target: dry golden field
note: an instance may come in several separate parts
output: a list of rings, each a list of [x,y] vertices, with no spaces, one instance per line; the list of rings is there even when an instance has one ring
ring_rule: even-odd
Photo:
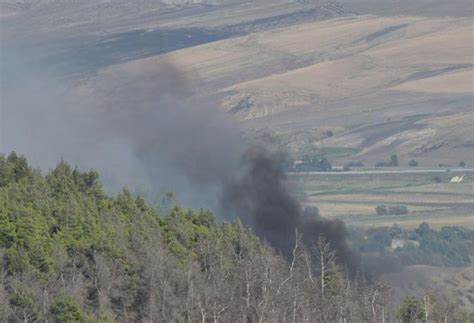
[[[473,159],[472,139],[474,120],[471,112],[474,88],[472,44],[472,26],[470,18],[410,17],[405,16],[383,17],[365,15],[333,18],[251,33],[246,35],[183,49],[164,55],[155,56],[105,68],[81,86],[96,89],[95,84],[108,84],[120,88],[125,75],[140,75],[151,78],[158,74],[163,62],[173,62],[192,80],[194,90],[201,95],[210,95],[217,100],[221,108],[233,113],[248,133],[270,133],[278,144],[295,153],[316,152],[323,149],[342,148],[354,150],[349,156],[373,165],[377,161],[386,159],[392,152],[397,152],[403,164],[415,158],[424,166],[435,166],[441,163],[455,164]],[[329,130],[335,134],[330,137],[324,135]],[[334,158],[334,162],[343,162],[344,158]]]
[[[337,2],[262,0],[253,2],[224,0],[216,1],[163,1],[143,0],[139,2],[117,1],[110,5],[87,1],[61,2],[47,0],[33,1],[2,0],[0,19],[5,55],[29,62],[39,60],[42,70],[52,68],[69,82],[68,96],[82,107],[114,106],[114,100],[135,96],[136,104],[152,102],[157,90],[155,85],[164,64],[173,64],[189,82],[193,95],[209,97],[215,101],[217,109],[225,110],[238,121],[246,136],[261,141],[264,145],[288,150],[296,156],[318,153],[330,149],[345,149],[348,153],[343,156],[331,156],[332,163],[341,164],[348,158],[361,160],[370,167],[395,152],[404,166],[413,158],[425,167],[473,161],[474,118],[472,112],[474,97],[472,3],[466,0],[398,1],[385,5],[382,1],[366,0],[346,0]],[[136,81],[140,82],[140,94],[134,93]]]

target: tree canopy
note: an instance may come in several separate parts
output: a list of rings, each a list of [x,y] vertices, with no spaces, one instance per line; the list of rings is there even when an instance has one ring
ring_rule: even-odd
[[[100,183],[98,173],[93,170],[83,172],[62,161],[45,175],[29,166],[25,157],[12,153],[7,157],[0,155],[0,277],[0,321],[5,322],[146,322],[232,322],[236,321],[251,322],[337,322],[344,320],[359,322],[396,319],[398,313],[385,311],[389,303],[389,288],[380,284],[372,284],[363,280],[349,281],[343,268],[339,268],[331,257],[324,240],[318,242],[318,249],[306,247],[300,235],[296,235],[291,259],[285,259],[257,237],[238,220],[218,223],[210,211],[185,209],[178,204],[160,213],[141,196],[135,196],[125,188],[113,197],[107,194]],[[439,233],[448,239],[457,235],[448,228]],[[429,228],[420,227],[419,236],[431,236]]]

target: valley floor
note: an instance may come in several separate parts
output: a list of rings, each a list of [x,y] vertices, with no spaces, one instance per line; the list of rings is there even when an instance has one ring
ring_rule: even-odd
[[[374,171],[296,174],[291,174],[289,178],[291,183],[297,187],[299,198],[307,205],[317,206],[323,216],[343,218],[349,224],[366,227],[375,226],[389,226],[396,224],[406,227],[416,227],[422,222],[427,222],[433,227],[440,227],[448,225],[463,225],[469,227],[474,227],[474,188],[473,184],[474,174],[468,168],[461,171],[420,170],[416,171]],[[376,209],[377,205],[405,205],[408,209],[408,214],[402,215],[376,215]],[[460,183],[449,183],[453,177],[464,174],[464,180]]]

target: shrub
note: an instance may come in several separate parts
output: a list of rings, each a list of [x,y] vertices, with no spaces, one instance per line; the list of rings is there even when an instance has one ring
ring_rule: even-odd
[[[327,158],[323,157],[316,156],[316,157],[304,159],[302,163],[295,165],[294,169],[297,171],[320,171],[324,172],[332,170],[332,166],[330,162],[329,162]]]
[[[393,154],[392,156],[391,154],[390,161],[391,166],[397,166],[399,165],[398,158],[396,154]]]
[[[386,205],[379,205],[376,207],[376,211],[377,215],[387,215],[388,213],[388,209]]]
[[[356,161],[348,161],[345,165],[345,166],[350,167],[362,167],[365,165],[360,161],[354,160]]]
[[[390,161],[380,161],[375,164],[376,167],[394,167],[399,166],[398,158],[396,154],[394,154],[390,156]]]
[[[390,206],[382,205],[377,205],[376,210],[377,215],[399,215],[408,214],[408,209],[406,206],[402,205],[394,205]]]
[[[412,167],[417,167],[419,163],[415,160],[410,160],[409,162],[409,166]]]
[[[376,163],[375,166],[378,167],[389,167],[393,165],[389,162],[384,161],[380,161]]]
[[[402,205],[393,205],[395,206],[390,206],[388,209],[388,214],[395,215],[401,215],[408,214],[408,209],[406,206]]]
[[[84,316],[80,307],[72,298],[66,297],[65,298],[61,298],[54,301],[50,308],[50,311],[52,315],[57,322],[83,322]]]
[[[437,166],[439,167],[448,168],[446,167],[451,167],[454,165],[441,163]]]
[[[18,286],[13,290],[12,295],[9,301],[17,317],[21,320],[25,322],[32,321],[36,321],[39,317],[39,312],[34,299],[32,292],[24,286]]]
[[[312,206],[308,206],[304,208],[303,212],[303,216],[306,218],[315,218],[320,217],[320,211],[318,207]]]
[[[244,112],[245,112],[249,111],[252,106],[253,108],[254,103],[252,101],[250,96],[247,97],[242,99],[236,104],[236,105],[232,107],[230,111],[232,114],[236,114],[243,111]]]
[[[317,164],[317,168],[321,170],[322,171],[330,171],[332,170],[332,166],[329,161],[325,158],[322,158]]]
[[[466,163],[463,161],[462,160],[459,164],[459,166],[464,168],[465,166],[466,168]]]
[[[423,304],[422,300],[419,299],[414,296],[408,296],[402,301],[404,302],[400,305],[399,312],[399,317],[402,323],[409,323],[417,321],[423,319],[425,314],[424,311]]]

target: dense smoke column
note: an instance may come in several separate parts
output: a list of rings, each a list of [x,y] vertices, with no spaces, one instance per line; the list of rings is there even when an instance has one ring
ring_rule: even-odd
[[[335,250],[340,264],[352,267],[351,253],[346,241],[347,232],[343,222],[324,219],[315,214],[305,214],[300,204],[291,193],[281,166],[284,161],[282,155],[269,152],[261,147],[248,148],[241,138],[239,129],[229,114],[221,110],[209,100],[193,96],[187,77],[171,64],[162,64],[159,75],[150,80],[134,79],[130,82],[134,96],[122,97],[102,115],[100,124],[115,136],[119,136],[127,141],[153,181],[160,182],[166,176],[170,176],[169,181],[174,184],[181,175],[186,181],[174,188],[180,200],[184,194],[188,201],[197,205],[207,199],[201,206],[212,208],[221,207],[221,218],[232,216],[240,218],[254,229],[255,233],[286,256],[290,256],[294,241],[295,229],[302,233],[306,243],[311,246],[323,235]],[[219,200],[212,202],[212,195]]]
[[[256,233],[284,255],[289,255],[293,246],[295,229],[303,233],[308,246],[314,243],[323,234],[342,258],[349,259],[350,253],[346,243],[347,233],[342,222],[323,219],[314,215],[306,216],[286,184],[285,174],[281,170],[281,157],[259,148],[248,149],[241,137],[241,131],[231,116],[206,97],[193,92],[192,80],[172,63],[164,60],[156,68],[156,72],[151,74],[126,70],[116,72],[107,85],[99,82],[92,87],[76,93],[41,70],[36,70],[19,63],[13,64],[16,78],[1,85],[4,91],[0,146],[0,150],[16,150],[25,154],[38,166],[45,169],[52,166],[61,157],[83,168],[95,168],[105,175],[116,189],[125,186],[145,194],[152,199],[164,192],[175,192],[179,200],[189,207],[206,207],[218,212],[220,218],[239,217],[253,228]]]
[[[255,233],[284,255],[289,256],[293,247],[295,229],[302,233],[307,246],[315,244],[319,237],[323,236],[335,250],[340,264],[353,268],[352,254],[347,244],[347,232],[343,222],[324,219],[315,214],[305,214],[300,204],[292,194],[281,167],[283,160],[280,154],[271,153],[260,147],[248,148],[241,138],[239,128],[228,113],[221,110],[212,102],[203,98],[198,98],[192,91],[187,76],[182,73],[172,64],[164,64],[160,67],[158,76],[148,80],[138,79],[129,79],[133,96],[122,96],[100,116],[100,124],[108,133],[122,138],[128,142],[141,164],[154,182],[160,183],[165,178],[173,185],[182,177],[185,181],[172,188],[187,204],[215,209],[220,205],[220,218],[238,217],[253,228]],[[219,200],[212,202],[212,196]]]
[[[321,217],[317,214],[307,214],[304,218],[299,227],[299,231],[303,233],[303,237],[305,242],[308,246],[315,245],[320,237],[322,237],[327,240],[335,252],[336,260],[350,275],[355,275],[360,268],[360,263],[358,255],[351,249],[348,243],[348,238],[349,234],[345,225],[344,222],[338,219],[329,219]]]
[[[337,262],[351,272],[355,272],[357,261],[347,242],[348,233],[343,221],[324,219],[315,214],[305,213],[298,201],[293,197],[288,187],[285,174],[281,169],[281,163],[277,156],[270,153],[263,149],[252,148],[246,153],[242,160],[243,174],[225,185],[221,202],[224,210],[239,217],[251,226],[258,235],[288,258],[291,254],[296,229],[303,234],[304,242],[309,246],[314,245],[320,237],[324,237],[335,251]]]
[[[254,228],[256,234],[263,238],[287,256],[290,250],[295,228],[299,225],[301,211],[298,202],[292,198],[286,186],[281,184],[285,181],[285,175],[278,167],[277,162],[273,159],[271,154],[262,149],[253,148],[247,152],[243,158],[242,163],[244,170],[242,175],[225,185],[221,202],[224,210],[239,217]]]

